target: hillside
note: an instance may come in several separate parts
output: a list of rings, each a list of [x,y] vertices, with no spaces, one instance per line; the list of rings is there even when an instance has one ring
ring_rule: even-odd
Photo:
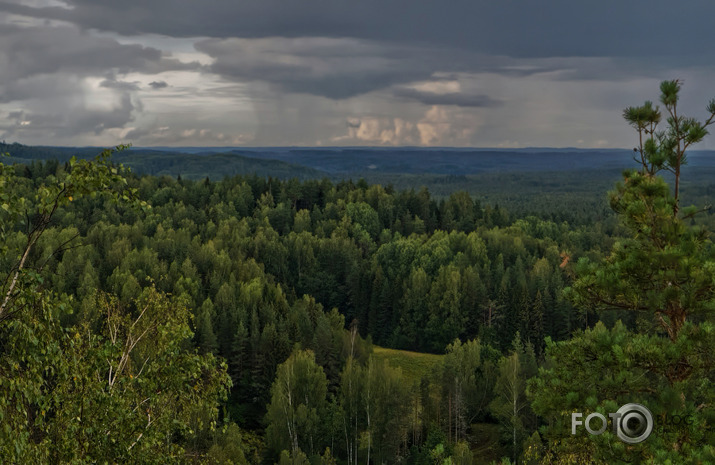
[[[200,154],[133,148],[113,155],[114,162],[123,164],[139,174],[181,176],[188,179],[202,179],[208,177],[215,180],[239,174],[254,174],[261,177],[312,179],[324,177],[324,173],[309,167],[301,166],[274,159],[260,159],[225,153],[208,153]],[[18,144],[0,144],[0,153],[9,153],[11,162],[28,163],[34,161],[55,159],[62,163],[67,161],[72,157],[91,159],[103,150],[97,147],[72,148],[68,147],[31,147]]]
[[[443,199],[458,191],[466,191],[483,205],[504,207],[515,216],[536,215],[559,222],[564,221],[574,224],[586,224],[612,216],[605,194],[620,177],[621,171],[631,163],[631,152],[622,150],[536,149],[463,149],[398,147],[394,148],[232,148],[177,147],[146,148],[136,147],[114,155],[114,161],[126,165],[138,174],[181,176],[186,179],[203,179],[220,180],[227,176],[252,175],[282,179],[328,179],[334,182],[364,179],[368,182],[403,190],[427,188],[434,198]],[[684,167],[683,197],[685,202],[700,205],[711,204],[715,189],[715,151],[694,151],[689,157],[689,164]],[[80,158],[93,158],[102,148],[38,147],[16,144],[0,144],[0,153],[10,153],[10,162],[29,164],[35,160],[57,160],[64,163],[74,155]]]
[[[430,375],[441,360],[443,356],[434,354],[425,353],[393,349],[377,346],[373,346],[373,356],[378,361],[387,360],[390,365],[401,369],[404,377],[410,384],[419,383],[421,379]]]
[[[435,370],[439,368],[443,355],[392,349],[373,345],[373,357],[379,362],[386,361],[393,367],[401,368],[403,378],[408,386],[418,386],[422,379],[436,375]],[[470,426],[467,438],[471,450],[474,455],[476,465],[486,465],[508,454],[508,450],[500,442],[500,428],[498,424],[490,423],[475,423]],[[439,385],[435,385],[432,394],[435,399],[440,399]]]

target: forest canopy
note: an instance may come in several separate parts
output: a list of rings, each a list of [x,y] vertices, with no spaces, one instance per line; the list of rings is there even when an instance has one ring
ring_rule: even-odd
[[[705,463],[713,457],[713,310],[715,306],[715,250],[710,239],[712,214],[680,204],[686,150],[704,138],[715,113],[715,103],[708,106],[710,118],[701,123],[677,112],[680,83],[669,80],[661,86],[663,113],[650,102],[623,112],[640,136],[633,169],[608,197],[619,224],[599,214],[571,223],[548,215],[514,213],[459,190],[438,199],[425,188],[400,190],[364,181],[286,180],[244,174],[217,180],[134,174],[111,161],[109,150],[95,159],[0,165],[0,277],[3,283],[0,331],[0,458],[7,463],[490,463],[614,463],[614,459],[640,463]],[[671,429],[638,446],[626,446],[611,432],[593,438],[570,434],[570,414],[575,411],[607,413],[624,402],[642,402],[660,419],[686,414],[694,421],[685,429]]]

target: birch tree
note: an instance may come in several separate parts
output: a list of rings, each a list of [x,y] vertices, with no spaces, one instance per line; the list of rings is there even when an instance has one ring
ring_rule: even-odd
[[[322,441],[319,435],[321,419],[326,407],[327,379],[321,366],[317,365],[312,350],[295,350],[286,361],[278,366],[275,379],[271,388],[271,401],[268,406],[266,418],[268,425],[266,433],[268,445],[277,455],[283,450],[289,450],[291,458],[299,456],[301,451],[310,456],[319,452]]]

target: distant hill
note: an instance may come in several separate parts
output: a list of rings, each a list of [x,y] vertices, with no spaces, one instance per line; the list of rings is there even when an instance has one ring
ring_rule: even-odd
[[[608,169],[627,167],[631,155],[625,150],[606,150],[578,151],[519,149],[502,150],[494,149],[409,148],[336,148],[328,149],[292,148],[290,149],[242,149],[231,152],[247,156],[265,159],[275,159],[323,170],[329,173],[383,173],[464,175],[497,172],[567,171],[586,169]]]
[[[131,150],[115,155],[116,161],[130,167],[138,173],[175,176],[180,175],[185,178],[194,179],[208,177],[214,179],[219,179],[240,174],[253,174],[263,177],[271,176],[277,178],[286,179],[290,178],[309,179],[325,177],[325,173],[315,169],[278,160],[252,158],[230,153],[190,154],[171,152],[140,150]]]
[[[303,178],[343,175],[354,177],[390,174],[424,174],[457,176],[512,172],[597,171],[618,171],[633,166],[633,151],[622,149],[532,148],[520,149],[440,148],[405,147],[320,147],[312,148],[290,147],[238,148],[179,147],[139,148],[130,149],[115,156],[116,160],[142,173],[180,175],[193,178],[255,173],[259,175],[288,176]],[[81,158],[93,157],[103,149],[96,147],[71,148],[67,147],[28,146],[17,144],[0,144],[0,152],[8,152],[14,158],[21,160],[56,159],[63,162],[75,155]],[[715,151],[692,151],[689,156],[689,168],[715,168]]]
[[[325,177],[325,173],[311,168],[273,159],[262,159],[243,156],[233,153],[207,153],[197,154],[166,150],[140,149],[133,148],[114,155],[113,160],[124,165],[141,174],[181,176],[188,179],[198,179],[205,178],[218,179],[239,174],[255,174],[262,177],[269,176],[284,179],[293,178],[308,179]],[[104,149],[97,147],[70,148],[66,147],[25,146],[18,144],[0,144],[0,153],[9,153],[11,162],[28,163],[37,160],[55,159],[61,162],[66,162],[73,156],[80,158],[93,158]]]
[[[0,143],[0,154],[9,154],[12,159],[19,162],[38,160],[44,160],[55,159],[61,162],[69,161],[74,156],[81,158],[90,158],[95,156],[101,152],[104,148],[86,147],[64,147],[42,146],[28,146],[16,143],[9,144],[5,143]]]
[[[537,148],[515,149],[449,148],[400,147],[322,147],[310,148],[288,147],[266,147],[262,148],[222,148],[221,151],[253,158],[279,160],[320,170],[330,174],[381,173],[461,175],[501,172],[570,171],[588,170],[620,170],[633,166],[633,150],[617,149]],[[690,155],[690,166],[715,168],[715,151],[693,151]],[[208,149],[190,148],[181,148],[197,154],[212,152]]]
[[[621,149],[532,148],[518,149],[438,148],[404,147],[391,148],[379,147],[267,147],[263,148],[209,147],[134,147],[114,156],[115,161],[131,168],[138,174],[181,176],[188,179],[221,179],[226,176],[255,174],[262,177],[310,179],[328,178],[335,182],[364,178],[368,182],[403,189],[427,187],[436,198],[443,198],[458,190],[467,191],[485,204],[502,206],[519,215],[538,213],[560,220],[576,221],[580,218],[610,214],[605,194],[620,178],[622,170],[635,167],[632,150]],[[684,169],[683,200],[699,205],[712,204],[715,197],[715,151],[694,151],[689,154],[689,163]],[[91,158],[101,152],[102,148],[94,147],[73,148],[0,144],[0,153],[9,152],[11,162],[30,163],[34,160],[56,159],[64,163],[75,155],[81,158]]]

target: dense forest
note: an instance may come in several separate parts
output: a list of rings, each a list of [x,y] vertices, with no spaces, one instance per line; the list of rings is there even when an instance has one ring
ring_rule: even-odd
[[[553,205],[527,213],[484,202],[462,190],[435,198],[428,189],[324,179],[281,179],[254,174],[202,179],[134,174],[113,163],[108,150],[95,160],[75,159],[0,164],[0,270],[3,283],[0,317],[0,460],[4,463],[196,463],[365,464],[598,463],[706,463],[713,458],[713,309],[715,305],[715,251],[709,238],[713,215],[679,206],[681,168],[687,146],[703,138],[712,117],[704,123],[671,115],[669,136],[654,133],[661,114],[648,103],[625,111],[628,122],[648,138],[637,150],[638,169],[628,171],[610,196],[611,215],[594,208],[556,214]],[[687,427],[666,429],[643,444],[628,445],[609,431],[590,440],[571,433],[571,412],[611,412],[627,400],[647,404],[658,419],[676,413],[692,418]],[[674,110],[678,91],[663,84],[665,110]],[[707,192],[691,190],[690,198],[707,199]]]
[[[606,228],[613,228],[617,222],[604,194],[632,163],[632,150],[567,149],[501,149],[377,148],[246,148],[242,149],[198,148],[151,148],[129,147],[113,155],[113,162],[124,166],[139,175],[145,174],[195,180],[218,180],[239,174],[254,174],[263,178],[286,180],[328,180],[335,184],[363,179],[370,184],[379,184],[387,189],[404,190],[427,188],[433,199],[440,201],[459,191],[467,192],[477,202],[485,206],[505,208],[514,217],[536,216],[559,223],[566,222],[573,226],[590,225],[600,221]],[[715,151],[689,151],[689,162],[683,166],[682,192],[685,202],[701,205],[707,205],[715,194]],[[1,142],[0,153],[9,154],[6,163],[34,164],[39,162],[64,163],[73,158],[92,160],[103,148],[30,146]]]

